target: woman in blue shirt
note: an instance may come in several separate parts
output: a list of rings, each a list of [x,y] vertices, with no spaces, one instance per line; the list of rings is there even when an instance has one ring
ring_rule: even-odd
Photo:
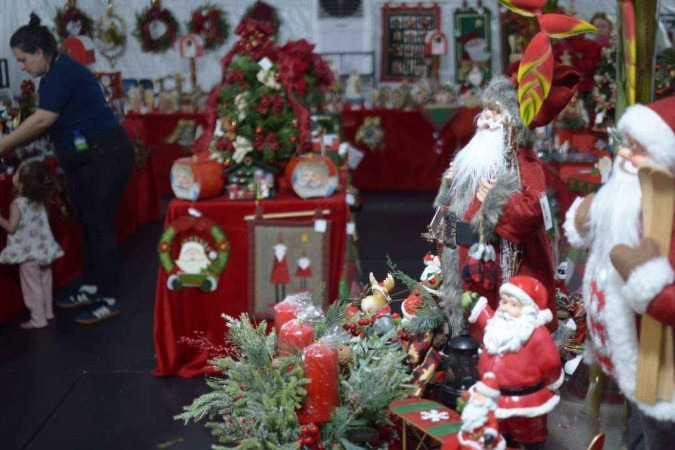
[[[116,290],[119,267],[119,251],[114,229],[114,216],[133,168],[133,146],[129,137],[119,125],[107,103],[97,79],[88,69],[67,56],[58,53],[56,40],[47,27],[41,26],[39,17],[32,13],[29,25],[20,27],[11,37],[10,46],[22,70],[32,77],[40,77],[38,109],[11,133],[0,140],[0,154],[30,142],[48,132],[54,145],[59,164],[64,170],[68,197],[83,228],[82,256],[83,270],[83,284],[75,294],[56,302],[57,306],[68,308],[84,305],[91,305],[75,317],[75,321],[82,324],[92,324],[121,314]]]

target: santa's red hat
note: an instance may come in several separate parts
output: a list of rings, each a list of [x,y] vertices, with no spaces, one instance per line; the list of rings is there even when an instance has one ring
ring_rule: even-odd
[[[627,108],[618,123],[618,128],[622,133],[626,134],[643,146],[656,163],[675,171],[675,136],[674,132],[675,120],[675,96],[670,96],[645,106],[646,105],[637,104]]]
[[[515,298],[521,302],[522,306],[531,306],[536,308],[539,312],[539,319],[544,323],[548,323],[552,318],[552,314],[547,305],[548,297],[547,291],[543,284],[534,278],[529,276],[520,275],[512,277],[509,281],[501,286],[499,291],[500,295],[509,295]]]
[[[483,376],[481,380],[476,383],[473,387],[474,391],[482,394],[490,398],[495,401],[499,398],[500,394],[499,384],[498,383],[495,374],[491,372],[486,372]]]

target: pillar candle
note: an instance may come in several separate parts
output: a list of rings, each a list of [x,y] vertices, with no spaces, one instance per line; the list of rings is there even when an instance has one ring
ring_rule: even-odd
[[[313,340],[314,330],[313,326],[299,319],[294,319],[287,322],[282,326],[278,336],[277,348],[279,356],[286,356],[297,350],[301,350],[311,344]]]
[[[279,338],[280,332],[282,326],[289,321],[297,318],[296,314],[300,310],[301,304],[295,300],[287,299],[279,303],[274,306],[274,319],[275,327],[277,338]]]
[[[306,386],[307,394],[301,407],[297,414],[299,422],[303,424],[328,422],[333,411],[337,407],[339,402],[338,379],[338,353],[336,349],[316,342],[303,350],[304,377],[310,380]]]

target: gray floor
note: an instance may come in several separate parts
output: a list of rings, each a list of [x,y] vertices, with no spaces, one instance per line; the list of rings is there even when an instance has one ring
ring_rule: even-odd
[[[152,322],[156,269],[156,243],[161,232],[161,222],[143,225],[123,247],[124,260],[120,287],[124,313],[117,319],[91,327],[76,326],[73,322],[75,311],[57,310],[57,320],[44,330],[21,331],[17,324],[27,316],[22,315],[0,325],[0,449],[83,449],[207,449],[214,441],[207,430],[200,425],[185,426],[171,419],[191,400],[207,390],[203,379],[154,378],[151,374],[153,366]],[[391,257],[404,272],[414,276],[422,271],[422,257],[429,248],[420,236],[431,216],[432,194],[367,194],[358,223],[363,274],[373,271],[379,278],[387,271],[386,256]],[[605,449],[621,449],[621,405],[603,405],[599,421],[584,413],[583,401],[565,394],[561,405],[549,417],[550,438],[547,449],[584,449],[599,429],[608,434]]]

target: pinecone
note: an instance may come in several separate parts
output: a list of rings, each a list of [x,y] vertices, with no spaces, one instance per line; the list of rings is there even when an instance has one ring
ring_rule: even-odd
[[[353,361],[353,357],[351,349],[348,345],[340,345],[338,348],[338,360],[340,368],[345,368]]]
[[[360,394],[357,392],[352,392],[347,396],[346,400],[349,405],[356,411],[362,410],[361,409],[360,400]]]
[[[433,338],[432,341],[432,347],[437,350],[441,350],[446,344],[447,343],[449,338],[448,334],[442,333],[436,333]]]

